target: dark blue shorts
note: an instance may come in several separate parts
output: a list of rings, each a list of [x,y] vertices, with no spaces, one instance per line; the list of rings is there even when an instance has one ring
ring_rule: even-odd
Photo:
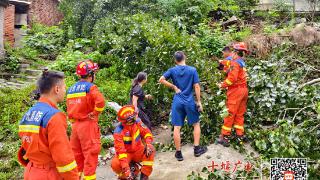
[[[200,113],[198,111],[195,102],[189,103],[183,103],[178,100],[174,100],[172,104],[172,115],[171,113],[172,118],[171,122],[173,126],[183,126],[184,124],[185,119],[187,118],[188,124],[191,125],[195,124],[195,123],[199,122]]]

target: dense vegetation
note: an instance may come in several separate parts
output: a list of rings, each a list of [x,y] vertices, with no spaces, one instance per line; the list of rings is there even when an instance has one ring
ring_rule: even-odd
[[[66,18],[59,27],[46,27],[35,24],[24,41],[24,48],[7,51],[11,64],[7,65],[5,70],[16,71],[16,63],[24,59],[37,62],[45,60],[55,60],[51,65],[51,69],[64,71],[68,75],[67,82],[68,87],[77,80],[74,74],[75,65],[81,60],[90,58],[99,63],[101,68],[98,74],[96,83],[105,95],[108,101],[114,101],[123,105],[127,103],[131,79],[140,71],[146,71],[149,75],[146,91],[156,97],[148,105],[154,124],[168,123],[172,92],[157,83],[158,79],[166,69],[174,65],[172,55],[177,50],[184,50],[188,57],[188,64],[197,67],[200,76],[203,94],[202,98],[205,111],[201,117],[203,137],[202,144],[213,143],[220,132],[222,117],[226,110],[224,104],[225,98],[224,91],[219,90],[216,83],[221,81],[224,75],[216,69],[217,63],[212,59],[219,59],[221,48],[232,41],[249,41],[255,33],[270,37],[279,35],[279,31],[290,34],[293,30],[294,20],[292,14],[279,13],[272,11],[267,13],[245,14],[256,1],[184,0],[113,0],[109,1],[97,0],[65,0],[60,3],[60,8]],[[320,76],[320,46],[316,44],[316,40],[302,47],[296,39],[281,39],[281,43],[269,42],[267,54],[258,49],[263,42],[250,46],[253,54],[246,59],[249,76],[250,97],[248,104],[248,112],[246,116],[246,129],[252,145],[260,155],[259,159],[252,159],[259,168],[260,160],[267,161],[274,157],[304,157],[310,160],[308,169],[310,178],[320,178],[320,150],[320,91],[319,84],[300,86]],[[18,147],[17,124],[23,113],[32,103],[29,97],[32,87],[21,91],[0,90],[0,95],[4,103],[0,104],[1,117],[0,122],[0,158],[4,163],[0,167],[0,179],[6,179],[18,175],[12,171],[21,170],[14,156]],[[227,19],[233,15],[241,17],[245,22],[254,24],[256,20],[263,20],[263,25],[258,31],[250,24],[225,28],[220,27],[219,22]],[[103,134],[111,132],[115,114],[111,109],[107,109],[100,120]],[[183,142],[192,142],[190,127],[183,127]],[[277,26],[273,26],[274,20],[280,17],[288,17],[286,21]],[[220,178],[219,172],[212,173],[206,171],[211,177]],[[221,17],[217,17],[217,10],[222,12]],[[198,178],[195,173],[189,178]],[[235,149],[243,149],[235,145]],[[66,109],[63,104],[61,108]]]

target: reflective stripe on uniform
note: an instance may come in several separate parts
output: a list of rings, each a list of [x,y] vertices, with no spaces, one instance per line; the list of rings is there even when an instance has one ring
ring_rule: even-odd
[[[123,140],[126,141],[132,141],[132,137],[123,137]]]
[[[57,167],[58,172],[61,173],[70,171],[77,167],[76,161],[74,159],[74,161],[69,164],[68,164],[64,166]]]
[[[86,96],[86,92],[82,92],[80,93],[68,94],[67,97],[67,99],[71,98],[75,98],[82,97]]]
[[[137,137],[140,136],[140,130],[138,129],[135,134],[134,137],[135,141]]]
[[[232,85],[232,82],[228,79],[225,80],[225,81],[228,85]]]
[[[227,131],[231,131],[231,128],[224,126],[222,126],[222,130],[223,129]]]
[[[230,61],[227,61],[226,65],[229,69],[230,63]]]
[[[84,176],[84,180],[95,180],[96,178],[96,174],[89,176]]]
[[[142,161],[142,163],[141,164],[145,166],[152,166],[153,165],[153,161]]]
[[[149,133],[148,133],[144,136],[144,140],[145,139],[148,137],[152,137],[153,136]]]
[[[33,125],[19,125],[19,132],[28,132],[35,133],[39,133],[40,127],[41,126]]]
[[[104,107],[101,108],[95,107],[95,110],[99,112],[102,112],[104,109]]]
[[[118,158],[119,156],[119,159],[127,158],[127,154],[125,153],[121,153],[123,154],[119,154]]]
[[[234,124],[234,128],[244,130],[244,127],[243,126],[235,125]]]

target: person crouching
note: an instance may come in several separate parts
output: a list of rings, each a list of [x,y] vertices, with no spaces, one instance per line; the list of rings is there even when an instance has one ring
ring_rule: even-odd
[[[113,170],[118,176],[119,179],[127,179],[129,180],[134,179],[138,175],[139,171],[131,172],[130,164],[134,164],[138,163],[142,166],[140,170],[141,172],[140,180],[147,180],[151,174],[153,169],[153,163],[155,154],[155,150],[152,144],[153,140],[153,136],[151,132],[141,121],[138,117],[136,113],[134,105],[126,105],[120,109],[117,115],[117,119],[121,122],[114,131],[114,144],[116,152],[116,156],[112,160],[111,166]]]

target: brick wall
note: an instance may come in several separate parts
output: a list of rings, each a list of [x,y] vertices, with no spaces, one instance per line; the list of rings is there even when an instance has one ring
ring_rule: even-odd
[[[4,14],[4,37],[5,41],[9,42],[12,46],[14,43],[14,27],[15,7],[14,5],[10,5],[6,7]]]
[[[30,0],[31,4],[29,8],[29,20],[39,22],[39,23],[51,26],[52,25],[56,25],[61,21],[63,17],[61,13],[58,10],[58,4],[59,4],[58,0]]]

